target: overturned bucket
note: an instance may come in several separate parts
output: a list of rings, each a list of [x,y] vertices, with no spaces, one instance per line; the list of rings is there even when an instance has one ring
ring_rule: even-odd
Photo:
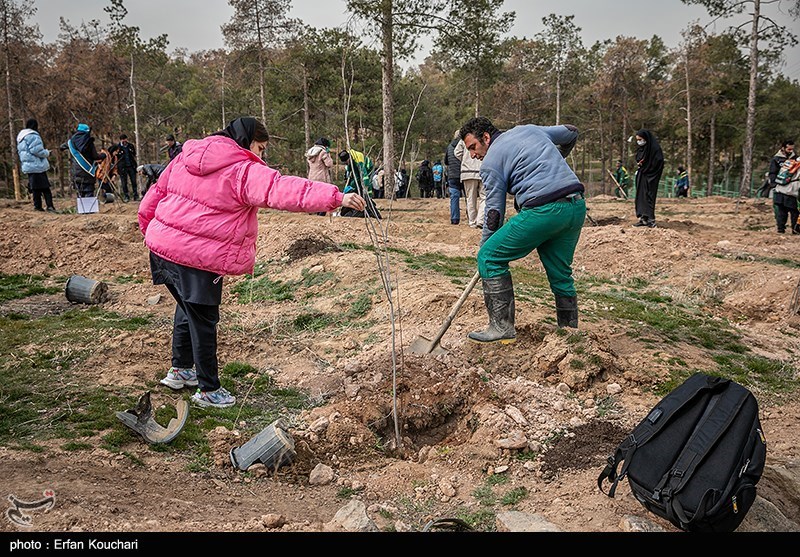
[[[282,466],[290,465],[296,456],[295,445],[291,436],[288,432],[285,423],[279,419],[271,424],[250,440],[240,447],[231,449],[230,458],[234,468],[245,471],[258,460],[269,469],[275,471]]]
[[[105,283],[96,281],[79,275],[73,275],[68,280],[65,287],[66,298],[73,303],[96,304],[102,303],[108,300],[108,288]]]

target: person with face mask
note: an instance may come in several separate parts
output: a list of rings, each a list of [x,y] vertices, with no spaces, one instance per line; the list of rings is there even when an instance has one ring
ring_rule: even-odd
[[[637,147],[635,157],[637,164],[637,169],[635,177],[636,192],[635,205],[638,221],[634,226],[656,228],[655,208],[658,189],[664,166],[664,159],[662,150],[655,134],[643,128],[636,133],[636,139]]]
[[[150,266],[154,285],[164,284],[176,301],[172,338],[172,366],[160,383],[175,390],[198,387],[191,401],[203,407],[225,408],[235,404],[235,397],[220,385],[217,355],[217,328],[224,275],[251,274],[254,269],[258,228],[258,208],[297,212],[331,211],[341,206],[363,211],[364,199],[356,193],[342,193],[335,185],[294,176],[283,176],[260,158],[270,138],[265,126],[253,117],[237,118],[226,128],[203,139],[186,141],[181,152],[166,168],[144,197],[138,210],[138,221],[150,254]]]

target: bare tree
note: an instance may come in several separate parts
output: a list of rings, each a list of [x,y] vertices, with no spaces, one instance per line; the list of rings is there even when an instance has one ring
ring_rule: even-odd
[[[555,76],[556,85],[555,89],[556,105],[555,125],[560,124],[562,91],[564,77],[569,63],[580,57],[575,55],[583,49],[582,42],[579,33],[582,29],[574,24],[574,15],[562,16],[551,14],[541,19],[546,29],[535,36],[545,47],[546,56],[542,61]]]
[[[385,191],[394,191],[395,172],[394,115],[394,82],[395,58],[403,58],[409,56],[416,50],[419,29],[439,29],[446,20],[438,15],[446,4],[441,0],[348,0],[347,6],[356,16],[375,24],[369,31],[376,35],[381,44],[383,127],[383,151],[384,185]]]
[[[439,34],[435,42],[436,49],[444,55],[442,60],[448,60],[448,65],[462,71],[468,75],[473,85],[475,116],[480,114],[480,96],[482,85],[491,85],[498,77],[504,61],[510,53],[510,43],[501,39],[502,31],[512,27],[516,16],[515,12],[498,13],[505,0],[454,0],[451,4],[448,20],[458,22],[458,33],[444,32]]]
[[[292,0],[228,0],[229,5],[233,7],[235,12],[230,21],[221,27],[226,43],[230,48],[242,50],[255,49],[258,64],[261,111],[261,119],[266,125],[266,94],[265,89],[266,51],[268,47],[280,45],[286,38],[296,22],[287,16]]]
[[[5,85],[7,101],[7,117],[12,173],[15,199],[19,201],[23,199],[16,149],[12,87],[12,63],[13,59],[12,48],[20,43],[31,34],[31,27],[26,24],[26,20],[35,13],[36,9],[29,0],[22,0],[19,5],[15,0],[0,0],[0,25],[2,25],[3,57],[5,68]]]

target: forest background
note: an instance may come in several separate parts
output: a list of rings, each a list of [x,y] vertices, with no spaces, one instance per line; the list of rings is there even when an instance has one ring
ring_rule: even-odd
[[[749,196],[760,186],[768,165],[782,139],[796,136],[800,119],[800,82],[781,72],[785,49],[795,46],[800,0],[683,0],[684,4],[704,5],[711,19],[731,22],[724,30],[687,21],[680,44],[670,49],[657,34],[647,40],[622,34],[586,46],[573,16],[550,14],[542,18],[544,30],[529,38],[507,35],[517,15],[500,0],[347,0],[352,17],[341,28],[314,28],[290,17],[291,0],[228,0],[235,13],[228,22],[220,22],[226,47],[201,51],[169,50],[169,35],[145,38],[141,28],[129,24],[125,0],[110,0],[98,18],[76,24],[62,16],[57,41],[45,42],[35,20],[36,0],[0,0],[0,66],[3,70],[0,113],[6,112],[0,139],[0,196],[22,199],[24,188],[16,154],[16,135],[30,116],[38,119],[45,144],[52,152],[52,181],[58,194],[69,194],[68,159],[58,148],[82,121],[91,125],[99,147],[109,147],[124,132],[137,144],[140,164],[165,162],[164,137],[171,132],[181,141],[211,134],[239,115],[253,115],[264,120],[273,137],[266,156],[270,165],[290,174],[305,174],[304,152],[320,135],[332,139],[334,151],[350,146],[363,151],[389,170],[403,164],[412,175],[420,159],[440,160],[455,130],[472,115],[488,115],[500,129],[528,123],[547,125],[570,122],[581,129],[581,139],[569,162],[593,193],[612,193],[614,188],[608,173],[618,158],[635,168],[630,137],[643,127],[656,131],[664,150],[669,175],[680,165],[690,168],[694,195],[711,195],[723,190]],[[423,36],[434,45],[421,64],[405,67],[400,63],[414,55]],[[765,16],[764,7],[777,4],[781,17]],[[341,166],[334,177],[341,183]]]

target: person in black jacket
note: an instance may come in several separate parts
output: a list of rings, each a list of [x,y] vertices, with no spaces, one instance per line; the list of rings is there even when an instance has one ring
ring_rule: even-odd
[[[433,198],[434,183],[433,174],[429,160],[423,160],[417,172],[417,179],[421,198]]]
[[[458,144],[460,139],[460,130],[456,130],[454,138],[447,147],[444,162],[446,169],[447,182],[450,200],[450,212],[451,224],[456,225],[460,224],[460,198],[463,187],[460,179],[461,169],[461,160],[455,156],[455,148]]]
[[[636,215],[639,219],[635,226],[644,226],[652,228],[656,228],[655,208],[659,185],[664,166],[664,158],[662,150],[656,136],[649,130],[641,129],[636,134],[637,147],[635,157],[638,166],[635,179],[636,189],[636,196],[635,201]]]
[[[166,136],[166,144],[169,160],[172,161],[176,156],[182,152],[183,144],[175,139],[174,135],[170,134]]]
[[[112,147],[108,152],[117,154],[117,168],[120,178],[125,202],[131,201],[128,188],[128,179],[130,179],[134,202],[139,200],[136,173],[137,166],[135,146],[128,142],[128,138],[126,134],[119,135],[120,142]]]
[[[73,182],[73,188],[77,190],[79,197],[95,197],[96,177],[86,170],[96,162],[106,158],[106,153],[98,153],[92,136],[90,126],[82,123],[78,125],[77,130],[69,140],[60,146],[60,150],[69,150],[71,155],[71,175]]]
[[[161,174],[166,167],[166,165],[160,164],[146,164],[144,165],[140,165],[137,169],[137,173],[145,178],[146,182],[142,190],[142,198],[146,194],[150,187],[157,182]]]
[[[771,189],[773,190],[773,207],[778,233],[785,233],[787,220],[789,221],[792,234],[800,234],[800,225],[797,223],[799,215],[798,206],[798,198],[775,190],[777,177],[780,171],[782,164],[788,159],[794,159],[797,155],[794,151],[794,140],[788,139],[783,141],[780,149],[771,160],[768,175],[768,179],[770,186],[767,192]]]

